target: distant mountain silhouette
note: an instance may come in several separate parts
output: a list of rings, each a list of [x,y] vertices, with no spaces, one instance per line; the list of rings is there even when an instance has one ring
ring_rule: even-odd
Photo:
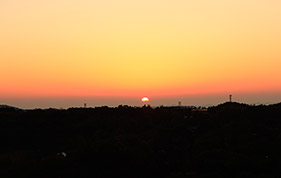
[[[222,110],[237,110],[246,109],[250,107],[250,105],[240,103],[236,102],[227,102],[225,103],[217,105],[219,106],[209,107],[209,109]]]
[[[5,105],[0,105],[0,109],[5,109],[18,110],[22,110],[18,108],[13,106]]]
[[[281,103],[279,103],[275,104],[269,105],[275,108],[277,108],[281,109]]]

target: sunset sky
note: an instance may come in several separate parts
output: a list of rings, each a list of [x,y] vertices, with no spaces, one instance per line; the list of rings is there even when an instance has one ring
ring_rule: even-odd
[[[79,106],[86,101],[90,106],[105,105],[114,106],[120,104],[141,105],[140,99],[144,96],[149,97],[152,105],[172,105],[181,100],[183,105],[199,105],[216,104],[227,100],[229,94],[233,94],[235,100],[239,102],[254,103],[281,102],[281,0],[275,0],[158,0],[29,0],[0,0],[0,104],[7,104],[25,108],[46,107],[62,107]]]

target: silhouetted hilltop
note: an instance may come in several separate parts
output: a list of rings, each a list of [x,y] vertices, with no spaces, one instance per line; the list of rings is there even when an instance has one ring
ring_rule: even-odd
[[[278,104],[273,104],[269,106],[276,109],[281,109],[281,103],[276,103]]]
[[[0,109],[12,108],[16,108],[14,107],[7,105],[0,105]]]
[[[12,106],[6,105],[0,105],[0,110],[20,110],[20,109]]]
[[[153,108],[149,106],[141,107],[119,106],[115,108],[106,107],[86,108],[70,108],[66,110],[56,109],[16,110],[0,110],[0,138],[1,142],[0,153],[1,177],[68,177],[128,177],[132,178],[153,177],[171,177],[176,178],[189,177],[193,178],[208,177],[281,177],[281,113],[280,104],[266,106],[262,105],[254,106],[232,102],[223,104],[203,110],[184,107],[159,107]]]
[[[209,107],[212,108],[219,110],[232,109],[245,109],[251,106],[248,106],[250,105],[234,102],[225,102],[227,103],[219,104],[220,105],[213,107]]]

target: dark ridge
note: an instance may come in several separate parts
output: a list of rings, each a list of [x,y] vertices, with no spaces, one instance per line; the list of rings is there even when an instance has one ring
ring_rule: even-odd
[[[13,106],[5,105],[0,105],[0,110],[22,110],[18,108]]]
[[[0,110],[0,173],[1,177],[49,178],[74,177],[90,178],[125,177],[135,178],[152,177],[175,178],[222,177],[281,177],[281,114],[280,103],[268,106],[262,105],[255,106],[232,102],[228,102],[207,109],[182,107],[160,107],[152,108],[148,106],[142,107],[120,106],[112,108],[106,106],[93,108],[45,109],[23,110],[8,109]]]
[[[269,105],[272,107],[281,109],[281,103],[278,103],[276,104]]]

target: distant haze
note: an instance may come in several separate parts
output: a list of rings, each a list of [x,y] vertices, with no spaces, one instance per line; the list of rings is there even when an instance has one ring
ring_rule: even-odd
[[[104,106],[115,107],[119,105],[142,106],[141,97],[137,98],[119,98],[115,97],[111,98],[101,97],[94,98],[30,98],[0,99],[0,104],[5,104],[25,109],[44,108],[63,108],[65,109],[71,107],[84,107],[84,103],[86,103],[88,108],[89,107]],[[150,101],[146,104],[153,106],[177,106],[180,101],[182,106],[212,106],[220,104],[229,101],[229,95],[224,94],[222,95],[207,95],[187,96],[161,97],[150,97]],[[237,102],[249,104],[272,104],[281,102],[281,93],[263,94],[248,94],[234,94],[232,98],[234,102]]]

